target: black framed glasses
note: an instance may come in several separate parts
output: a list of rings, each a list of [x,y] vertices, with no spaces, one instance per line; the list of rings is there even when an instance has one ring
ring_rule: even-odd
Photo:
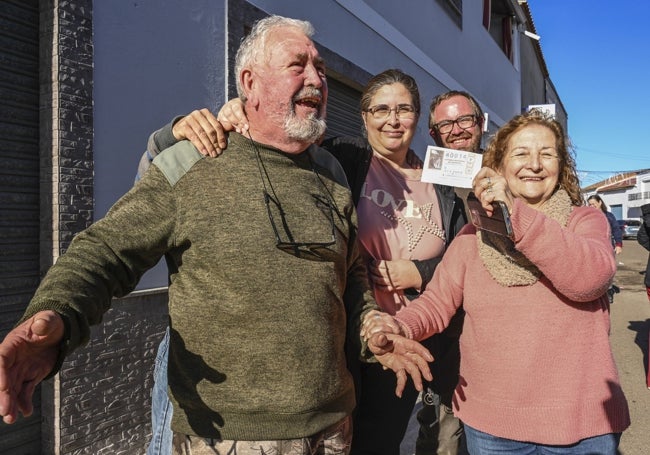
[[[264,189],[264,199],[269,220],[275,236],[276,243],[276,247],[281,250],[296,254],[307,251],[313,253],[319,249],[326,248],[335,244],[336,242],[335,226],[332,206],[324,197],[316,194],[311,194],[319,207],[325,211],[330,225],[330,236],[328,240],[318,242],[314,241],[300,241],[296,240],[288,224],[286,214],[277,196],[270,194]],[[281,231],[276,223],[276,218],[274,212],[277,214],[280,222]]]
[[[328,257],[321,252],[336,244],[336,229],[334,219],[335,206],[332,198],[322,194],[310,194],[316,206],[325,214],[329,224],[329,236],[321,241],[313,241],[296,238],[290,227],[287,215],[274,189],[268,173],[261,158],[259,151],[249,132],[249,137],[254,148],[263,187],[263,195],[269,221],[273,231],[277,248],[299,257],[322,260]],[[308,155],[312,173],[320,186],[329,194],[328,190],[314,166],[310,155]]]
[[[441,134],[447,134],[451,132],[454,128],[454,124],[456,124],[462,129],[467,129],[473,127],[477,124],[478,119],[476,115],[472,114],[468,115],[461,116],[454,120],[445,120],[435,124],[432,126]]]
[[[366,112],[370,113],[375,120],[383,120],[388,119],[392,111],[395,111],[395,114],[398,119],[414,119],[417,113],[414,106],[410,104],[400,104],[393,108],[392,108],[387,105],[383,104],[379,104],[368,108]]]

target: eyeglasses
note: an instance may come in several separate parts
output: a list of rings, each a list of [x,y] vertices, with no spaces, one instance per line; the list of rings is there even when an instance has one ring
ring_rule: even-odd
[[[378,104],[365,110],[370,113],[374,119],[379,120],[383,120],[387,119],[390,115],[392,111],[395,111],[395,114],[398,119],[414,119],[417,113],[413,105],[407,104],[400,104],[393,108],[392,108],[387,105],[383,104]]]
[[[329,222],[329,239],[321,242],[311,241],[298,241],[290,228],[287,215],[274,189],[265,166],[262,160],[258,149],[249,132],[248,134],[254,149],[263,186],[263,195],[268,217],[274,234],[277,248],[296,256],[311,259],[326,260],[328,256],[319,250],[324,250],[336,243],[336,236],[334,218],[334,204],[332,199],[324,195],[310,194],[314,200],[316,205],[326,216]],[[310,155],[308,155],[312,172],[319,184],[328,194],[329,191],[315,168]],[[276,223],[276,218],[279,222],[280,229]]]
[[[308,252],[313,255],[318,249],[326,248],[335,244],[336,242],[334,219],[332,206],[322,195],[310,194],[317,202],[317,206],[326,208],[330,226],[330,240],[323,242],[301,242],[295,240],[287,222],[286,214],[277,196],[272,196],[264,189],[264,198],[269,220],[275,235],[276,243],[276,247],[281,250],[297,255]],[[279,215],[284,236],[282,235],[275,222],[274,211]]]
[[[464,130],[472,127],[476,125],[478,120],[477,116],[473,114],[461,116],[454,120],[448,120],[442,121],[431,126],[441,134],[447,134],[451,132],[454,128],[454,124],[457,124],[460,128]]]

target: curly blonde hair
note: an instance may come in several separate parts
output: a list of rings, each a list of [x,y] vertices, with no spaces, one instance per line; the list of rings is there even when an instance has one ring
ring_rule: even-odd
[[[565,134],[562,125],[551,115],[539,109],[533,109],[528,112],[514,117],[496,132],[483,155],[483,165],[496,170],[501,169],[509,140],[514,133],[529,125],[540,125],[549,129],[554,135],[556,139],[556,148],[559,160],[559,173],[558,180],[559,188],[563,189],[568,193],[573,205],[578,206],[585,205],[581,193],[572,146],[569,139]]]

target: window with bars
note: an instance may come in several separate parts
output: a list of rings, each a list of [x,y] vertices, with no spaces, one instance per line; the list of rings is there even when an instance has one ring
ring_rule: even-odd
[[[483,25],[502,50],[509,60],[513,61],[513,56],[512,41],[514,12],[511,6],[507,0],[483,0]]]

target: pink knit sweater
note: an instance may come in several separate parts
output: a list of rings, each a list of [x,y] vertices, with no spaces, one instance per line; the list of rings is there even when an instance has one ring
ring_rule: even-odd
[[[538,267],[543,276],[533,285],[505,287],[494,280],[479,256],[475,228],[468,224],[454,240],[422,296],[398,313],[397,318],[407,329],[409,337],[420,340],[443,330],[458,307],[463,305],[466,315],[460,343],[461,353],[460,381],[454,396],[454,409],[457,416],[471,427],[499,437],[542,444],[563,445],[606,433],[621,432],[631,424],[627,403],[621,388],[609,341],[610,323],[606,291],[616,271],[606,220],[598,211],[588,207],[574,207],[566,228],[516,199],[512,217],[516,248]]]

